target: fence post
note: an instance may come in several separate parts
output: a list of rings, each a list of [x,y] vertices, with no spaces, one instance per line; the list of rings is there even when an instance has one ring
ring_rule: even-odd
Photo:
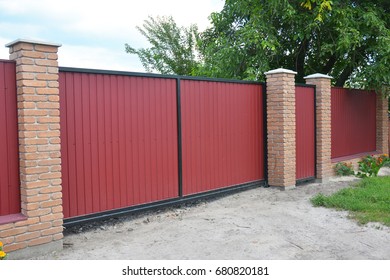
[[[323,182],[328,181],[332,174],[331,155],[331,81],[332,77],[322,74],[317,73],[304,77],[307,84],[316,85],[316,177],[318,181]]]
[[[388,98],[386,98],[381,94],[377,93],[376,108],[376,149],[377,151],[382,153],[387,154],[389,153],[388,140],[389,135],[387,134],[389,133],[388,129]]]
[[[17,101],[18,111],[20,183],[21,197],[21,214],[25,216],[25,220],[10,224],[8,235],[14,240],[4,247],[8,251],[19,250],[9,255],[13,258],[27,258],[35,254],[55,250],[62,248],[63,228],[62,194],[61,175],[60,130],[59,103],[59,93],[57,51],[61,45],[20,39],[6,45],[10,50],[10,59],[16,61]]]
[[[265,73],[267,84],[267,134],[268,156],[268,182],[270,186],[281,187],[284,189],[294,188],[296,183],[296,141],[295,94],[295,78],[296,72],[285,69],[276,69]]]

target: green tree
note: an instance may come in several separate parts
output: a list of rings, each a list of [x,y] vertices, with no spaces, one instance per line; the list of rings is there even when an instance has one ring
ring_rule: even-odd
[[[167,74],[192,75],[253,80],[264,80],[263,73],[271,69],[282,67],[297,71],[297,81],[302,82],[305,75],[318,72],[331,75],[336,86],[348,86],[379,89],[388,93],[390,82],[390,9],[389,0],[332,0],[226,0],[222,11],[211,14],[210,18],[212,27],[199,34],[195,24],[188,28],[178,27],[172,18],[149,18],[139,30],[151,44],[152,48],[135,50],[126,44],[126,51],[138,55],[146,70]]]
[[[385,84],[390,84],[390,32],[389,1],[337,0],[332,1],[316,0],[273,0],[269,1],[261,0],[226,0],[222,11],[211,15],[212,27],[201,34],[200,49],[203,60],[202,74],[217,77],[221,77],[256,80],[264,79],[263,72],[275,68],[282,67],[298,71],[297,80],[302,82],[305,75],[317,72],[332,75],[336,86],[351,85],[361,87],[373,87],[378,88]]]
[[[172,17],[161,17],[155,18],[149,17],[141,27],[136,27],[139,31],[148,41],[152,47],[146,48],[135,49],[128,44],[125,44],[125,52],[132,54],[137,54],[145,69],[149,72],[156,71],[163,74],[192,75],[197,68],[199,64],[196,53],[196,43],[199,36],[197,26],[193,25],[186,28],[182,27],[178,27]]]

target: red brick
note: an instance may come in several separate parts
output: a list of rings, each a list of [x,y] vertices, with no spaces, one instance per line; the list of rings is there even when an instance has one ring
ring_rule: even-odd
[[[39,123],[58,123],[60,122],[60,118],[58,117],[39,117],[38,120]]]
[[[54,80],[58,80],[58,74],[36,74],[36,79],[39,80],[50,81]],[[40,65],[38,62],[37,65]]]
[[[39,232],[29,232],[31,233],[27,233],[20,235],[16,236],[15,239],[16,242],[20,242],[29,240],[40,237],[41,235],[41,233]]]
[[[59,48],[55,46],[39,45],[35,45],[35,51],[41,52],[44,53],[57,53],[58,49]]]
[[[51,213],[51,209],[49,208],[45,208],[47,209],[39,209],[31,211],[28,211],[28,216],[31,217],[38,217],[46,215]]]
[[[61,240],[63,237],[63,233],[59,233],[54,235],[53,234],[53,239],[54,241]]]
[[[51,187],[46,187],[41,189],[40,192],[40,193],[45,194],[51,193],[60,192],[62,191],[62,187],[60,186],[49,186]]]
[[[34,246],[43,244],[51,242],[54,239],[50,236],[44,236],[46,237],[42,237],[28,241],[28,246]]]
[[[38,132],[37,136],[40,138],[46,138],[55,137],[59,137],[60,135],[60,131],[56,130],[58,131],[50,131]]]
[[[45,201],[40,203],[40,207],[43,208],[51,207],[55,206],[62,205],[62,199],[55,199],[57,200],[53,200]],[[60,189],[59,191],[61,191]]]
[[[54,159],[40,160],[38,161],[38,165],[41,166],[45,166],[56,165],[61,164],[61,159],[56,158],[58,159]]]
[[[0,234],[0,238],[6,238],[4,237],[14,236],[25,233],[27,231],[27,227],[26,226],[24,227],[19,227],[6,230],[1,231]]]
[[[33,87],[45,87],[47,86],[47,82],[45,81],[29,80],[23,80],[22,82],[22,86]]]
[[[26,65],[25,65],[18,65],[20,66],[16,66],[16,69],[17,73],[23,72],[38,73],[46,73],[47,70],[45,66]]]
[[[36,105],[38,109],[55,109],[59,108],[59,103],[57,102],[37,102]],[[34,105],[35,107],[35,104]]]
[[[27,247],[27,243],[25,242],[21,242],[23,243],[15,243],[7,245],[4,246],[4,251],[8,253],[14,251],[26,248]]]
[[[48,229],[44,230],[41,232],[42,236],[52,235],[60,233],[64,232],[63,231],[63,227],[61,226],[57,227],[55,227]]]
[[[31,232],[38,231],[50,228],[51,226],[52,228],[52,224],[51,222],[48,222],[44,223],[39,223],[32,225],[28,227],[28,231]]]
[[[63,211],[63,207],[61,206],[54,206],[56,207],[52,207],[52,212],[53,214],[58,213],[62,213]]]
[[[27,226],[38,223],[39,222],[39,218],[35,217],[33,218],[29,218],[26,220],[15,223],[15,227],[20,227]]]
[[[52,173],[41,174],[39,177],[40,180],[50,179],[54,179],[61,178],[61,172],[50,172]]]
[[[36,91],[37,94],[46,95],[58,95],[59,93],[59,89],[57,88],[40,88],[36,89]]]
[[[39,146],[38,149],[39,152],[46,152],[55,151],[59,151],[61,147],[59,144],[50,144],[52,145]]]
[[[59,219],[63,219],[63,215],[62,213],[58,213],[56,214],[50,214],[43,216],[40,217],[40,221],[43,222],[51,221]]]
[[[36,65],[41,66],[47,66],[54,67],[58,66],[58,62],[55,60],[40,59],[36,59],[35,62]]]
[[[57,219],[59,220],[54,220],[52,223],[53,226],[62,226],[63,224],[63,220],[61,219]]]
[[[42,180],[34,182],[29,182],[28,184],[28,188],[32,189],[36,188],[40,188],[47,187],[49,185],[50,181],[46,180]]]
[[[19,43],[13,46],[12,47],[12,51],[15,52],[22,50],[32,51],[33,49],[33,45],[30,43],[24,42],[26,43]]]
[[[50,199],[50,195],[46,194],[39,194],[41,195],[31,196],[33,197],[28,197],[26,198],[26,202],[30,203],[37,202],[45,201],[49,199]]]

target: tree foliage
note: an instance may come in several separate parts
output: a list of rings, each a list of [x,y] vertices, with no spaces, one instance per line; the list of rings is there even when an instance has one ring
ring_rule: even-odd
[[[199,37],[197,26],[193,25],[187,28],[178,26],[172,17],[161,17],[155,18],[149,17],[141,27],[137,27],[138,31],[145,37],[152,46],[148,48],[135,49],[128,44],[125,44],[125,49],[127,53],[139,55],[138,56],[145,69],[149,72],[155,71],[164,74],[192,75],[197,68],[198,64],[196,57],[195,45]]]
[[[280,67],[298,71],[297,81],[302,82],[305,75],[316,73],[328,74],[334,77],[334,84],[338,86],[350,85],[356,87],[379,88],[390,84],[390,10],[389,0],[370,1],[354,0],[226,0],[222,11],[211,14],[210,18],[212,27],[198,34],[196,27],[178,28],[171,18],[165,27],[161,21],[155,21],[151,18],[139,29],[152,45],[150,49],[134,50],[128,46],[127,51],[138,54],[146,69],[153,69],[163,73],[170,73],[253,80],[264,80],[263,72]]]
[[[389,83],[390,73],[389,65],[390,51],[389,8],[388,1],[333,1],[331,5],[325,1],[305,1],[299,0],[295,1],[279,0],[270,1],[248,0],[227,0],[222,11],[211,15],[213,27],[205,31],[202,35],[202,44],[206,70],[210,76],[231,77],[242,79],[262,79],[262,73],[270,69],[282,67],[298,71],[298,81],[302,81],[305,75],[318,72],[333,76],[336,85],[341,86],[345,84],[376,86],[383,83]]]

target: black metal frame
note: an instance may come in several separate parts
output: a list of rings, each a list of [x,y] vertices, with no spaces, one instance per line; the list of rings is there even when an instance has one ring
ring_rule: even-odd
[[[160,201],[122,208],[81,216],[64,219],[64,227],[70,227],[78,225],[89,222],[94,222],[107,219],[112,218],[118,217],[126,215],[139,213],[143,211],[152,210],[156,210],[176,206],[185,203],[193,202],[197,200],[204,199],[209,199],[224,195],[230,194],[263,186],[265,186],[265,180],[260,180],[244,184],[223,188],[201,193],[191,195],[183,197],[179,197],[171,199]]]
[[[267,93],[266,95],[267,84],[263,82],[263,93],[262,91],[263,97],[263,126],[264,146],[263,148],[264,152],[264,173],[265,183],[265,187],[269,187],[268,182],[268,147],[267,126]]]
[[[215,78],[195,77],[171,75],[163,75],[159,74],[119,71],[80,68],[60,67],[58,71],[64,72],[115,75],[156,78],[176,79],[176,99],[178,146],[178,197],[166,200],[147,203],[145,204],[133,206],[117,209],[64,219],[64,226],[69,227],[88,222],[91,222],[138,212],[149,210],[155,210],[161,208],[168,207],[196,200],[209,198],[262,186],[267,187],[267,167],[267,121],[266,98],[266,84],[262,82],[234,80]],[[243,184],[227,187],[186,196],[183,196],[182,159],[181,102],[181,80],[190,80],[214,82],[234,83],[241,84],[251,84],[262,85],[263,103],[263,123],[264,145],[264,180],[260,180]]]
[[[205,77],[187,76],[173,75],[169,75],[150,73],[135,72],[123,71],[110,70],[92,69],[85,68],[63,67],[59,67],[59,71],[62,72],[86,73],[93,74],[119,75],[125,76],[155,78],[173,79],[202,81],[217,82],[233,83],[244,84],[260,84],[258,85],[264,84],[263,82],[249,81],[238,80],[221,78],[211,78]]]
[[[183,193],[182,164],[182,145],[181,118],[182,120],[181,113],[181,89],[180,78],[176,78],[176,83],[177,89],[176,87],[177,101],[177,118],[178,148],[178,193],[179,197],[183,197]]]
[[[316,85],[304,84],[296,83],[295,86],[306,87],[315,89],[314,90],[314,105],[313,103],[314,109],[314,144],[315,142],[314,149],[314,157],[315,155],[314,161],[315,159],[314,166],[314,177],[303,178],[301,179],[296,180],[296,186],[301,185],[307,183],[312,182],[316,179],[317,173],[317,120],[316,95]]]

